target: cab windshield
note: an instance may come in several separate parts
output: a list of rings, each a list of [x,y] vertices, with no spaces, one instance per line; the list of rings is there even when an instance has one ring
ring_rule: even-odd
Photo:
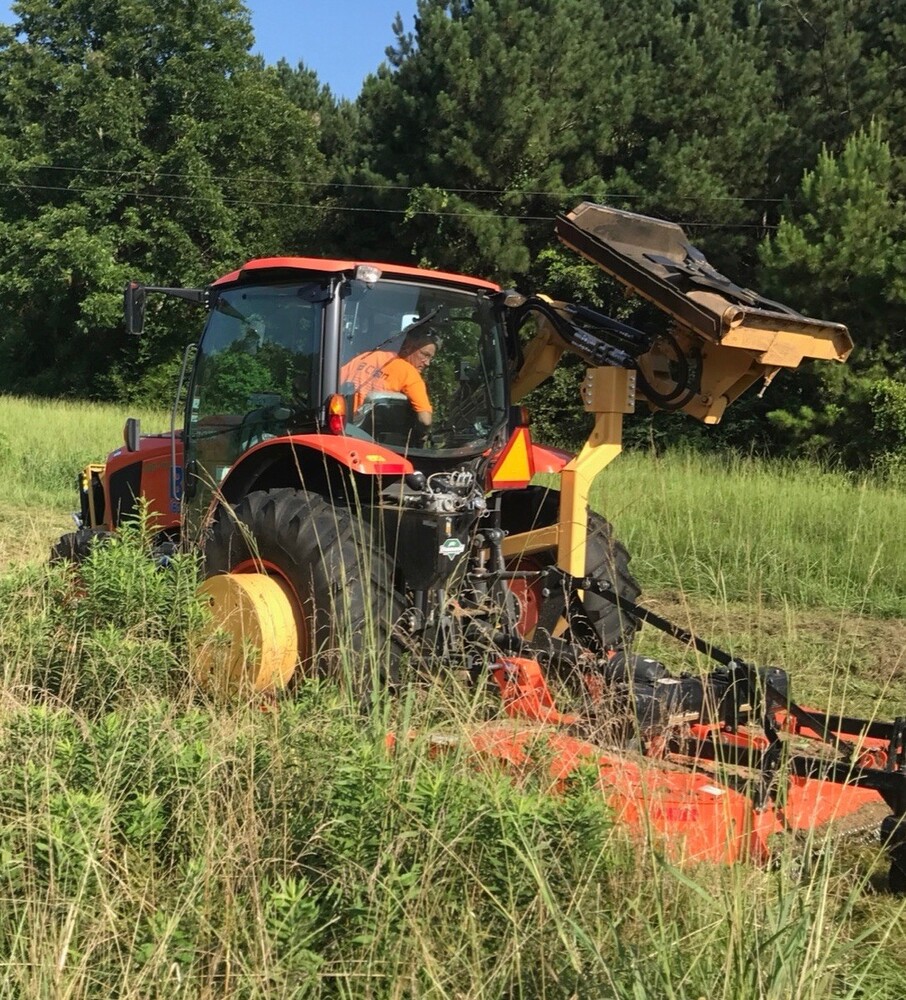
[[[343,302],[338,391],[347,398],[347,433],[408,452],[468,454],[485,449],[506,418],[505,369],[502,321],[489,298],[482,294],[408,282],[382,279],[372,286],[357,280],[348,282]]]
[[[347,281],[336,290],[322,281],[227,288],[216,294],[199,346],[188,408],[187,458],[195,463],[198,479],[210,489],[220,483],[240,455],[256,444],[274,436],[319,430],[332,383],[347,400],[346,434],[403,451],[456,456],[474,454],[486,449],[506,418],[503,324],[491,301],[485,295],[407,282],[381,280],[372,287],[358,280]],[[338,330],[327,317],[340,317]]]

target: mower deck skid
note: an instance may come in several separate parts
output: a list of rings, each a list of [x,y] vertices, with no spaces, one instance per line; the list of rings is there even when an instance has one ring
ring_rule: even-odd
[[[742,860],[768,862],[776,835],[786,833],[833,835],[865,830],[879,831],[892,859],[891,885],[902,891],[906,862],[906,761],[903,719],[890,724],[827,715],[789,703],[785,709],[768,693],[762,716],[753,704],[739,704],[740,689],[703,679],[698,711],[683,711],[646,729],[646,717],[635,717],[632,743],[642,751],[613,750],[596,739],[573,734],[594,731],[594,720],[559,711],[538,662],[527,658],[502,658],[492,669],[511,722],[487,725],[468,734],[470,746],[479,754],[520,770],[537,758],[548,762],[552,787],[562,787],[579,768],[597,768],[597,782],[618,826],[653,844],[674,861],[736,862]],[[639,711],[630,687],[624,694],[625,716]],[[612,691],[605,713],[613,720],[615,708]],[[723,703],[716,702],[714,691],[723,692]],[[762,675],[774,679],[779,670]]]
[[[597,767],[597,783],[618,827],[662,850],[673,862],[707,862],[727,865],[745,860],[764,864],[772,858],[772,839],[780,833],[818,831],[836,827],[849,829],[878,828],[890,811],[877,791],[795,776],[789,781],[783,807],[770,803],[758,809],[751,796],[731,785],[726,776],[708,768],[703,761],[672,754],[656,760],[637,754],[607,752],[589,742],[548,726],[532,727],[517,722],[481,728],[468,734],[471,747],[481,756],[500,761],[515,769],[525,768],[536,756],[549,761],[551,786],[562,788],[579,769]]]

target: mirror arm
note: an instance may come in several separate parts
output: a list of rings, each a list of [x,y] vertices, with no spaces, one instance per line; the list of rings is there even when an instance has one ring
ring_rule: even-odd
[[[190,302],[209,307],[210,289],[176,288],[157,286],[148,286],[136,281],[128,281],[124,290],[124,312],[127,332],[132,335],[140,335],[143,331],[146,294],[150,292],[163,294],[173,297],[181,298]]]

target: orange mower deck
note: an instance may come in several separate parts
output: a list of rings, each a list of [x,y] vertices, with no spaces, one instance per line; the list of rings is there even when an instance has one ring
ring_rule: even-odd
[[[735,760],[716,760],[694,754],[694,748],[707,745],[760,754],[767,748],[763,734],[742,727],[731,733],[714,724],[686,726],[682,743],[663,737],[650,741],[646,754],[606,750],[559,727],[576,725],[577,717],[558,712],[537,661],[513,657],[500,661],[493,670],[512,722],[486,725],[469,733],[466,740],[479,755],[518,770],[540,757],[548,762],[553,789],[561,788],[577,770],[591,766],[598,769],[597,783],[617,825],[666,854],[674,863],[703,861],[728,864],[743,860],[766,862],[771,856],[771,843],[776,834],[822,830],[838,825],[852,829],[877,824],[890,811],[878,789],[792,773],[783,777],[783,792],[758,804],[751,787],[758,780]],[[884,770],[887,764],[884,739],[861,736],[858,741],[858,768]],[[780,720],[791,733],[797,728],[787,719]],[[799,731],[795,735],[812,740],[814,733]]]

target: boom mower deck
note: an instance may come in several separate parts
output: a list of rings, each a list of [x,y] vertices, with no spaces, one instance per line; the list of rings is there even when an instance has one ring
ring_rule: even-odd
[[[706,677],[672,676],[659,662],[629,653],[612,653],[608,663],[595,665],[562,654],[544,670],[538,660],[503,656],[491,669],[514,725],[485,727],[470,736],[471,745],[480,753],[523,767],[541,740],[551,761],[551,779],[561,782],[580,766],[597,766],[599,785],[619,824],[655,843],[673,859],[727,863],[742,859],[769,861],[778,833],[877,831],[890,856],[890,886],[896,893],[906,889],[906,716],[891,723],[853,718],[801,706],[792,699],[787,673],[780,668],[758,668],[737,659],[637,604],[625,609],[721,664]],[[578,713],[561,712],[546,679],[557,672],[583,707]],[[575,588],[596,588],[594,580],[574,580]],[[525,719],[544,724],[544,731],[524,727]]]
[[[844,361],[853,345],[844,326],[808,318],[738,286],[711,267],[678,226],[586,202],[556,222],[559,239],[656,304],[671,322],[653,334],[580,305],[509,293],[484,280],[391,264],[287,257],[255,260],[199,290],[126,286],[129,332],[141,332],[145,292],[170,293],[205,307],[208,317],[191,366],[186,359],[187,399],[183,427],[149,440],[128,422],[126,447],[82,475],[81,531],[61,539],[56,555],[80,559],[94,539],[133,515],[142,493],[156,513],[161,553],[178,546],[201,545],[216,638],[200,638],[194,664],[202,684],[265,691],[295,683],[305,670],[335,668],[342,644],[358,698],[369,700],[376,685],[395,686],[414,663],[424,672],[453,668],[477,684],[496,684],[511,722],[480,726],[468,738],[475,751],[519,766],[543,741],[555,781],[590,762],[618,821],[661,842],[670,855],[720,861],[768,857],[773,834],[839,822],[877,825],[891,855],[891,885],[906,890],[906,719],[887,723],[849,719],[803,708],[792,700],[785,671],[742,663],[641,607],[626,553],[605,521],[587,508],[595,476],[621,452],[623,418],[638,401],[714,424],[744,390],[808,359]],[[578,354],[589,367],[579,392],[595,426],[578,456],[534,445],[517,403],[551,374],[564,353]],[[643,620],[714,658],[718,667],[704,677],[672,676],[662,664],[632,652],[632,639]],[[381,389],[384,367],[411,356],[417,342],[431,363],[418,396]],[[529,485],[535,470],[560,473],[559,495]],[[368,384],[351,380],[367,368]]]

